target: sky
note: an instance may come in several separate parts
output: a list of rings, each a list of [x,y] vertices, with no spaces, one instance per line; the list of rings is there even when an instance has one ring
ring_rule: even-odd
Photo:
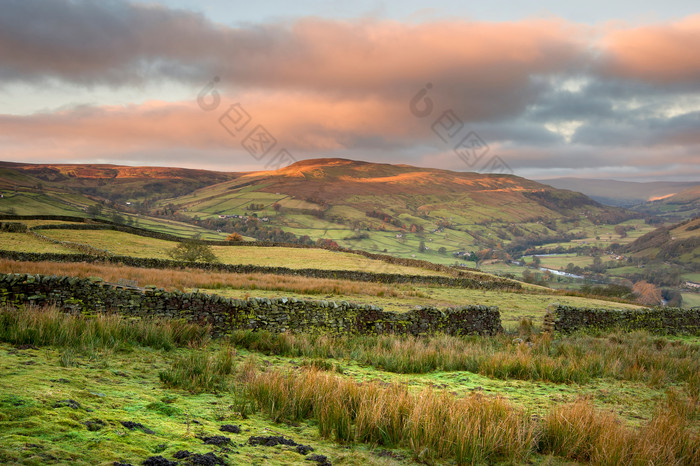
[[[163,0],[159,1],[3,0],[0,18],[0,160],[33,163],[101,163],[172,166],[230,171],[275,169],[297,160],[332,157],[468,171],[512,173],[537,180],[565,176],[639,181],[700,181],[700,9],[695,2],[673,0],[501,1],[285,1]]]

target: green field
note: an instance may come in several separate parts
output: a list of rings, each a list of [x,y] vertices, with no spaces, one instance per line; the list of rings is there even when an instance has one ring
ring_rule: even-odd
[[[45,241],[27,233],[18,233],[0,232],[0,249],[5,250],[26,252],[47,253],[68,253],[73,251],[65,247]]]
[[[372,260],[355,254],[311,248],[274,248],[250,246],[213,246],[212,250],[220,262],[226,264],[253,264],[263,266],[297,268],[311,268],[331,270],[347,270],[426,275],[446,275],[441,273],[419,268],[388,264],[382,261]],[[175,242],[135,235],[123,232],[107,230],[41,230],[42,234],[57,240],[86,244],[99,249],[106,250],[115,255],[124,255],[136,257],[166,259],[170,258],[168,252],[176,246]]]
[[[696,292],[683,292],[682,295],[683,303],[683,307],[687,308],[700,307],[700,293]]]
[[[567,266],[570,263],[583,268],[593,263],[593,258],[589,256],[570,254],[559,254],[555,255],[546,255],[538,256],[540,259],[542,267],[558,270],[564,270]],[[531,264],[533,260],[533,256],[523,257],[523,261],[527,264]],[[604,261],[610,258],[604,257]]]
[[[640,306],[623,303],[613,303],[599,299],[558,295],[554,293],[548,294],[512,293],[438,287],[412,286],[406,294],[414,293],[418,296],[396,297],[380,297],[357,294],[330,293],[322,295],[323,299],[354,302],[381,306],[385,311],[405,312],[420,306],[452,307],[475,304],[498,306],[504,328],[510,331],[516,330],[522,318],[531,319],[536,327],[540,327],[548,306],[554,303],[576,306],[615,309],[634,309]],[[279,291],[272,290],[219,288],[213,289],[199,288],[206,292],[235,298],[256,297],[274,298],[280,295]],[[283,295],[300,299],[318,299],[318,295],[285,292]]]
[[[686,353],[697,354],[698,340],[654,339],[666,359],[644,352],[653,362],[637,362],[642,367],[632,366],[634,356],[621,357],[616,363],[636,370],[629,372],[610,366],[619,376],[592,377],[580,383],[558,383],[541,379],[535,374],[527,377],[487,376],[477,372],[440,370],[412,373],[382,370],[383,360],[361,350],[366,344],[359,340],[339,340],[336,352],[348,345],[358,345],[357,350],[342,357],[292,357],[280,349],[266,353],[249,350],[245,342],[257,338],[255,334],[234,336],[232,347],[223,341],[200,344],[181,344],[171,349],[159,347],[154,333],[147,345],[115,341],[93,345],[41,343],[38,339],[25,339],[36,344],[17,345],[14,337],[3,332],[0,355],[0,462],[7,464],[111,464],[118,461],[141,465],[150,456],[173,458],[184,450],[200,454],[212,453],[226,464],[311,464],[294,446],[253,446],[250,439],[255,436],[280,436],[313,448],[313,453],[327,457],[334,464],[361,465],[425,464],[426,457],[436,464],[454,464],[453,458],[405,439],[398,442],[387,439],[383,445],[360,440],[337,441],[340,431],[323,432],[317,414],[309,413],[294,421],[263,401],[266,392],[249,390],[253,383],[274,383],[276,374],[287,374],[291,377],[309,377],[373,389],[376,398],[394,393],[446,402],[473,399],[481,405],[497,402],[501,410],[517,413],[535,425],[582,399],[593,410],[586,422],[598,422],[601,417],[615,412],[611,429],[622,429],[630,435],[670,434],[692,443],[698,427],[697,409],[685,398],[685,385],[677,373],[659,381],[649,366],[681,357],[674,348],[684,348]],[[572,338],[568,347],[577,354],[586,354],[588,346],[611,345],[609,340],[618,341],[625,353],[645,351],[635,343],[635,337],[651,344],[652,338],[642,333],[633,338],[625,336]],[[201,370],[213,379],[163,378],[186,360],[200,368],[198,361],[218,360],[226,356],[229,363],[220,376],[204,366]],[[516,463],[564,465],[577,457],[565,449],[554,456],[546,447],[534,443]],[[454,344],[493,345],[493,351],[505,356],[516,351],[521,357],[548,358],[544,355],[511,345],[506,337],[463,340],[453,339]],[[667,404],[683,416],[661,430],[638,434],[659,412],[668,411]],[[501,453],[481,451],[476,454],[489,454],[490,463],[508,462]],[[499,430],[502,426],[485,417],[484,428]],[[468,433],[473,441],[489,436],[484,432]],[[580,443],[579,431],[561,434]],[[225,424],[239,427],[236,432],[221,432]],[[173,386],[165,380],[187,385],[190,390]],[[327,387],[318,385],[306,388],[312,393]],[[303,396],[302,391],[291,391],[287,398]],[[412,439],[416,432],[407,428],[404,433]],[[583,422],[572,414],[566,422]],[[209,437],[225,444],[206,444]],[[382,404],[369,409],[387,410]],[[396,339],[393,344],[413,343]],[[562,365],[566,360],[550,358]],[[585,441],[599,442],[594,436]],[[684,454],[679,447],[673,454]],[[340,391],[332,395],[342,399]],[[441,418],[441,424],[452,420]]]
[[[33,311],[0,311],[0,464],[141,464],[149,457],[160,455],[172,461],[178,452],[213,453],[226,464],[316,465],[293,446],[251,446],[251,436],[284,436],[339,465],[458,464],[453,446],[438,452],[439,438],[454,434],[440,429],[457,421],[472,422],[479,412],[418,410],[398,423],[403,437],[389,437],[378,427],[381,442],[350,432],[360,432],[361,421],[382,426],[394,405],[414,407],[474,401],[476,407],[499,406],[493,413],[459,436],[477,444],[478,455],[461,460],[461,464],[532,464],[561,465],[603,462],[601,457],[625,442],[625,455],[640,455],[644,445],[683,439],[690,448],[677,447],[663,459],[689,465],[700,427],[698,403],[700,340],[697,336],[653,336],[641,332],[592,335],[542,335],[541,324],[548,306],[555,303],[602,308],[633,308],[637,305],[573,296],[540,286],[526,285],[518,292],[407,284],[390,284],[255,273],[236,274],[195,269],[161,270],[96,263],[2,262],[3,271],[103,278],[111,283],[123,279],[170,289],[193,290],[228,297],[289,297],[375,304],[387,311],[405,312],[419,306],[447,307],[474,304],[499,306],[505,333],[492,337],[451,337],[444,335],[410,338],[389,335],[333,338],[326,335],[270,335],[265,332],[237,332],[209,343],[193,340],[159,347],[157,334],[173,322],[124,321],[129,330],[150,325],[139,342],[127,341],[127,331],[109,333],[107,338],[92,341],[100,330],[70,331],[57,323],[40,327],[42,311],[14,329],[11,316]],[[440,276],[432,270],[394,265],[350,253],[316,249],[248,246],[211,246],[220,263]],[[177,243],[109,230],[48,230],[38,232],[57,240],[84,244],[122,256],[165,258]],[[454,264],[454,256],[435,252],[440,245],[462,245],[450,229],[438,234],[424,233],[428,252],[417,253],[419,236],[397,239],[394,232],[373,232],[369,239],[357,240],[363,248]],[[514,456],[487,448],[489,435],[518,440],[522,431],[511,431],[512,419],[536,432],[536,439],[555,437],[546,427],[552,418],[580,427],[562,430],[561,437],[595,450],[575,455],[568,446],[556,452],[538,439]],[[1,249],[40,252],[76,252],[25,233],[0,233]],[[189,225],[135,217],[141,226],[186,236],[197,229]],[[543,267],[563,268],[571,262],[582,267],[593,261],[587,256],[566,255],[541,257]],[[349,406],[357,413],[379,413],[376,418],[356,417],[325,431],[323,426]],[[481,271],[521,275],[524,267],[488,262]],[[306,214],[291,217],[309,231],[329,224]],[[299,389],[291,389],[294,379],[314,376],[321,382]],[[224,435],[232,441],[221,447],[204,443],[203,437]],[[640,464],[664,464],[657,452],[638,457]],[[307,397],[323,391],[315,403],[329,403],[327,408],[310,407]],[[222,206],[204,199],[192,199],[214,212]],[[700,302],[699,294],[683,293],[685,305]],[[278,375],[286,377],[281,393],[273,396]],[[325,229],[341,243],[346,230]],[[225,423],[241,427],[238,433],[220,432]],[[228,358],[227,369],[216,369],[216,358]],[[298,403],[295,417],[285,413],[289,403]],[[602,437],[585,429],[597,429],[603,418]],[[110,328],[92,314],[99,330]],[[58,222],[26,221],[31,227]],[[496,230],[478,226],[483,235]],[[358,402],[364,390],[371,395]],[[535,222],[527,228],[544,228]],[[57,341],[44,340],[55,333]]]

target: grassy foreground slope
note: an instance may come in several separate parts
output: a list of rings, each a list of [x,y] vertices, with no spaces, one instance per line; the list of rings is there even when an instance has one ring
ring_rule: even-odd
[[[570,337],[562,342],[522,332],[532,345],[511,343],[511,337],[473,338],[439,337],[424,339],[377,337],[333,340],[323,336],[270,335],[263,332],[237,332],[227,341],[209,342],[199,328],[176,322],[131,322],[111,316],[72,317],[50,309],[0,310],[0,366],[4,375],[0,383],[0,462],[19,464],[71,463],[80,464],[144,463],[145,459],[160,456],[187,464],[309,464],[310,459],[322,464],[567,464],[571,461],[597,464],[614,459],[616,464],[697,464],[700,453],[697,342],[685,342],[643,334]],[[191,461],[204,453],[215,463],[196,463]]]
[[[619,464],[696,464],[700,453],[700,344],[697,337],[659,337],[642,333],[560,336],[541,335],[537,327],[548,304],[555,301],[578,305],[620,307],[626,304],[581,297],[529,285],[519,292],[478,290],[410,283],[393,284],[258,273],[237,274],[189,269],[153,269],[98,263],[24,262],[0,259],[0,271],[100,277],[113,283],[125,279],[167,288],[193,289],[230,296],[286,296],[369,302],[397,312],[419,305],[497,304],[509,333],[488,338],[436,336],[425,338],[381,336],[331,338],[325,335],[272,335],[266,332],[236,331],[224,340],[209,341],[203,329],[177,321],[141,321],[110,316],[75,317],[49,309],[0,310],[0,462],[16,464],[70,463],[75,464],[143,463],[154,456],[184,464],[496,464],[557,464],[615,462]],[[224,246],[212,249],[229,262],[387,272],[434,275],[436,271],[396,265],[353,254],[318,249]],[[115,231],[41,229],[40,234],[97,248],[156,257],[176,243]],[[1,233],[15,250],[35,250],[53,244],[26,233]]]

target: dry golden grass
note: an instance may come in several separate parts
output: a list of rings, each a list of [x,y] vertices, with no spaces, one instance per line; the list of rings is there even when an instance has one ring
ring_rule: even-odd
[[[456,398],[450,394],[427,389],[415,394],[405,386],[397,384],[386,386],[376,382],[360,383],[314,370],[291,371],[285,372],[277,371],[261,373],[247,370],[244,379],[250,394],[273,419],[297,421],[312,417],[317,419],[321,435],[345,442],[360,442],[390,446],[402,446],[411,449],[417,458],[429,462],[437,459],[454,457],[459,464],[480,463],[502,458],[519,463],[532,453],[536,440],[536,426],[524,412],[514,408],[501,398],[488,398],[476,395],[465,398]]]
[[[510,463],[523,463],[534,453],[550,454],[577,461],[611,465],[700,465],[700,434],[690,426],[689,419],[698,415],[698,399],[681,398],[673,391],[668,392],[668,400],[660,403],[653,419],[639,427],[628,427],[617,415],[596,409],[588,399],[555,408],[543,418],[528,416],[526,412],[511,405],[502,398],[485,397],[477,394],[462,398],[428,388],[416,394],[404,385],[355,381],[310,369],[260,372],[249,366],[240,375],[251,397],[276,421],[298,421],[310,418],[317,419],[320,435],[344,442],[357,442],[409,448],[419,460],[430,463],[451,457],[459,464],[479,464],[505,460]]]
[[[681,399],[675,392],[669,391],[667,400],[659,405],[653,418],[639,428],[633,429],[624,425],[618,417],[613,414],[596,410],[589,400],[580,400],[574,403],[556,408],[544,419],[540,439],[540,450],[544,453],[550,453],[579,461],[596,464],[619,465],[700,465],[700,434],[690,427],[688,419],[698,414],[698,399]]]
[[[243,289],[278,290],[306,294],[362,295],[400,297],[417,296],[418,292],[413,291],[405,286],[391,286],[380,284],[342,280],[255,273],[243,274],[216,272],[207,272],[195,269],[174,270],[170,269],[150,269],[102,264],[16,261],[0,259],[0,273],[22,273],[75,276],[85,278],[95,276],[103,278],[107,282],[117,283],[119,279],[135,280],[141,285],[154,285],[171,290],[176,289],[183,290],[189,288],[218,289],[226,288]]]

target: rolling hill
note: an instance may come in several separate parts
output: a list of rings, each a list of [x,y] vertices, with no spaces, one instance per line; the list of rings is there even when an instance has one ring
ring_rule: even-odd
[[[624,210],[602,205],[579,193],[558,189],[513,175],[492,175],[337,159],[314,159],[298,162],[280,170],[246,173],[233,180],[197,190],[188,195],[162,200],[158,205],[169,212],[176,211],[216,228],[231,228],[249,236],[255,236],[248,217],[258,217],[253,226],[261,225],[313,239],[326,238],[346,247],[396,255],[400,257],[414,257],[446,263],[454,263],[453,254],[462,251],[485,249],[572,239],[571,226],[564,223],[578,221],[589,224],[614,222],[629,216]]]
[[[687,267],[691,270],[700,270],[700,216],[668,227],[661,227],[635,240],[624,248],[624,252],[634,257],[664,261]]]
[[[634,210],[646,214],[659,216],[669,220],[676,219],[686,219],[695,217],[700,215],[700,185],[696,185],[675,194],[645,203],[635,207]]]
[[[686,189],[698,187],[698,182],[637,182],[566,177],[544,180],[537,180],[541,183],[560,189],[568,189],[580,192],[605,205],[625,207],[631,207],[675,195]]]
[[[47,190],[57,189],[61,191],[67,190],[114,200],[136,200],[164,196],[171,197],[190,192],[196,189],[236,178],[239,174],[203,170],[163,167],[137,167],[100,164],[24,164],[8,162],[0,162],[0,189],[31,188],[40,187]]]
[[[611,224],[629,218],[629,211],[602,205],[580,193],[556,188],[512,175],[494,175],[375,163],[333,158],[304,160],[276,171],[229,173],[158,167],[129,167],[109,165],[40,165],[0,163],[0,189],[19,191],[14,205],[7,199],[0,207],[9,206],[20,214],[39,213],[85,214],[88,208],[97,204],[116,209],[136,222],[173,221],[184,222],[222,234],[235,231],[246,237],[269,240],[310,242],[322,239],[350,248],[429,260],[450,265],[465,251],[525,249],[530,246],[585,237],[585,225]]]

